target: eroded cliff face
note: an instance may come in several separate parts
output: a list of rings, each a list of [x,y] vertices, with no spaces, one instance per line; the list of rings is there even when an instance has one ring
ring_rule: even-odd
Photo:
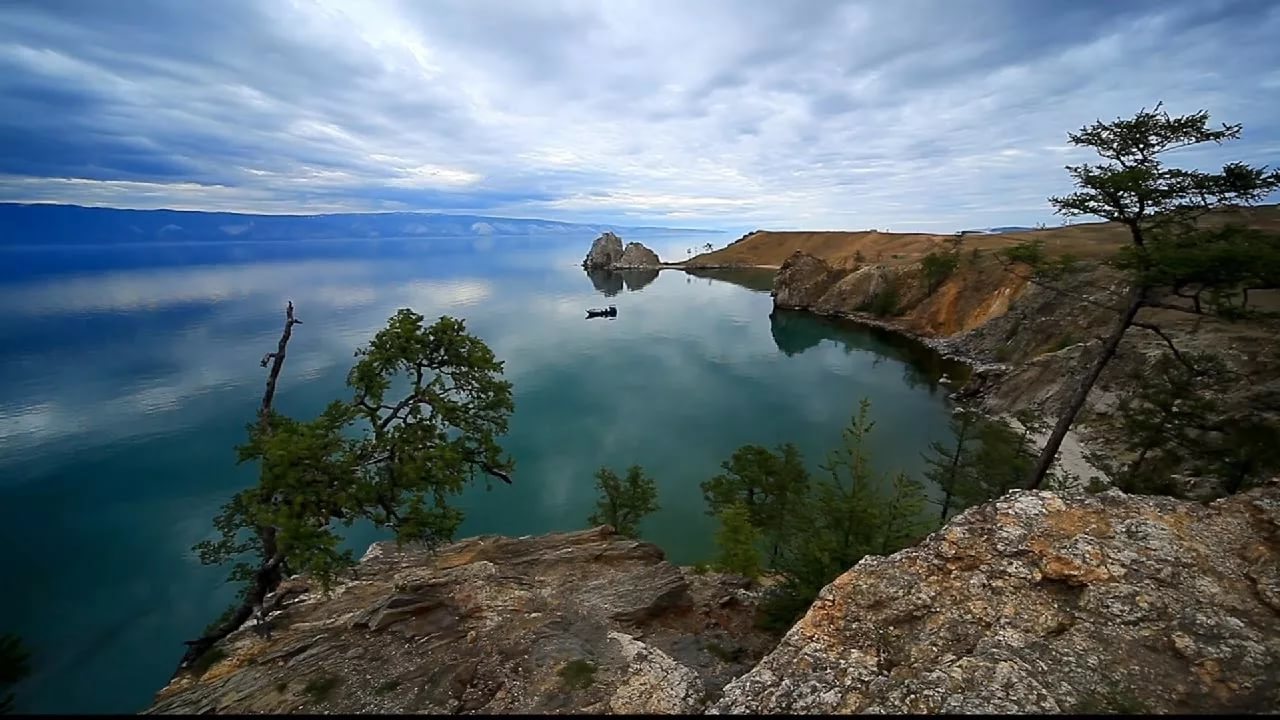
[[[867,557],[824,589],[807,614],[751,672],[729,684],[713,713],[942,713],[1273,712],[1280,710],[1280,484],[1270,486],[1206,505],[1159,497],[1129,496],[1114,490],[1091,496],[1025,490],[965,512],[917,546],[886,557]]]
[[[575,713],[680,713],[700,710],[729,680],[746,672],[774,643],[751,625],[756,597],[743,580],[716,574],[698,575],[667,563],[658,547],[618,536],[608,526],[586,531],[520,538],[478,537],[450,545],[433,554],[419,548],[377,543],[349,576],[327,596],[301,578],[289,580],[280,592],[294,596],[269,622],[269,637],[247,626],[221,642],[207,671],[181,675],[159,693],[149,713]]]
[[[851,267],[836,267],[815,256],[797,250],[782,264],[775,281],[775,305],[781,308],[810,310],[824,314],[885,322],[911,334],[926,337],[947,336],[979,327],[994,318],[1004,315],[1028,288],[1026,280],[1001,270],[993,258],[963,261],[959,269],[930,294],[917,263],[894,265],[867,264]],[[881,318],[869,312],[876,297],[887,291],[895,296],[892,309]]]
[[[976,369],[958,397],[994,415],[1007,417],[1026,410],[1048,420],[1057,418],[1118,317],[1115,301],[1126,291],[1122,275],[1096,264],[1072,278],[1069,295],[1026,280],[1028,268],[1007,268],[991,256],[962,256],[960,267],[931,293],[927,291],[919,262],[892,266],[866,265],[853,269],[834,268],[818,258],[797,252],[789,258],[775,279],[775,307],[807,310],[884,327],[918,337],[945,355],[971,364]],[[1239,380],[1220,394],[1225,421],[1260,413],[1280,417],[1280,328],[1276,321],[1233,322],[1158,309],[1143,309],[1137,319],[1158,325],[1185,352],[1208,352],[1222,359]],[[1090,395],[1063,448],[1074,459],[1069,469],[1083,482],[1108,479],[1087,456],[1102,464],[1128,462],[1115,410],[1120,397],[1132,384],[1132,379],[1169,352],[1163,338],[1138,327],[1131,328]],[[895,299],[889,312],[871,313],[873,301],[890,286]],[[1189,477],[1189,487],[1201,481]],[[1042,442],[1047,432],[1033,437]]]

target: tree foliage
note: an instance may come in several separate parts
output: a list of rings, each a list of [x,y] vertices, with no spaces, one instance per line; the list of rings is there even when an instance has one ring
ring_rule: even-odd
[[[931,442],[928,452],[922,456],[929,467],[924,475],[940,489],[941,497],[935,502],[940,508],[939,521],[943,522],[952,514],[952,510],[959,510],[960,497],[971,474],[976,441],[977,428],[980,418],[976,412],[959,408],[952,416],[949,425],[953,446],[937,441]]]
[[[778,447],[776,453],[758,445],[745,445],[737,449],[730,458],[721,464],[724,472],[700,484],[709,514],[718,515],[735,504],[741,504],[747,512],[750,522],[768,543],[770,558],[775,559],[793,520],[794,512],[808,491],[809,475],[801,455],[793,444],[788,443]]]
[[[938,288],[959,266],[960,257],[958,252],[953,250],[946,252],[933,251],[924,256],[921,262],[921,268],[926,284],[926,294],[932,295]]]
[[[6,714],[12,712],[14,704],[14,695],[8,690],[30,674],[30,653],[23,645],[18,636],[11,634],[2,634],[0,638],[0,714]]]
[[[647,515],[659,509],[656,484],[639,465],[633,465],[627,471],[625,478],[621,478],[609,468],[603,467],[596,472],[596,484],[600,494],[595,512],[587,519],[591,525],[610,525],[620,534],[634,538],[639,536],[639,523]]]
[[[822,588],[869,553],[888,554],[915,542],[933,526],[926,521],[923,511],[927,501],[921,484],[899,473],[891,479],[875,473],[870,464],[870,435],[874,427],[868,401],[864,399],[842,435],[842,442],[822,466],[824,474],[810,483],[802,504],[797,504],[790,526],[795,530],[784,535],[780,551],[769,567],[780,579],[764,606],[769,625],[785,627],[809,606]]]
[[[952,439],[950,443],[933,442],[924,457],[928,468],[923,475],[939,487],[942,496],[935,502],[940,508],[940,522],[963,509],[995,499],[1020,486],[1035,457],[1030,440],[1030,427],[1025,425],[1021,433],[1002,421],[983,418],[973,410],[960,409],[953,415],[950,425]]]
[[[1196,313],[1210,309],[1227,308],[1227,298],[1277,281],[1275,240],[1230,224],[1214,229],[1197,221],[1214,210],[1233,209],[1260,201],[1280,186],[1280,173],[1264,167],[1231,162],[1217,172],[1171,167],[1163,161],[1168,152],[1208,143],[1218,144],[1239,138],[1241,125],[1210,126],[1207,111],[1172,117],[1160,105],[1127,118],[1096,122],[1068,135],[1072,144],[1094,150],[1102,161],[1066,167],[1077,190],[1048,200],[1066,218],[1090,215],[1123,224],[1131,241],[1113,264],[1128,275],[1128,291],[1118,301],[1116,322],[1093,362],[1076,385],[1028,478],[1034,488],[1047,476],[1061,443],[1091,390],[1130,326],[1156,332],[1179,358],[1176,347],[1158,325],[1137,319],[1143,307],[1161,307]],[[1043,267],[1043,259],[1032,246],[1019,250],[1022,260]],[[1233,317],[1247,312],[1247,300],[1227,310]],[[1191,299],[1190,306],[1164,302],[1169,295]],[[1250,269],[1250,253],[1266,258],[1257,269]]]
[[[317,418],[299,421],[274,411],[269,404],[278,367],[274,368],[259,420],[249,425],[249,440],[238,449],[240,462],[256,462],[260,468],[259,484],[235,494],[213,521],[219,536],[194,546],[203,564],[232,564],[230,580],[244,583],[241,610],[231,613],[219,632],[224,634],[243,622],[286,572],[308,573],[323,585],[354,561],[350,551],[342,550],[339,528],[363,519],[394,532],[396,540],[437,544],[451,539],[463,516],[448,500],[479,475],[508,481],[513,464],[498,444],[513,408],[511,384],[501,379],[503,366],[484,342],[468,333],[462,320],[443,316],[430,326],[414,311],[401,308],[356,356],[357,360],[346,378],[351,397],[330,403]],[[281,363],[292,318],[292,305],[277,359]],[[207,636],[192,647],[208,647]]]
[[[719,512],[720,527],[717,532],[716,541],[718,552],[715,565],[717,569],[755,579],[760,576],[762,565],[758,544],[759,540],[759,533],[751,521],[749,510],[741,502],[737,502]]]

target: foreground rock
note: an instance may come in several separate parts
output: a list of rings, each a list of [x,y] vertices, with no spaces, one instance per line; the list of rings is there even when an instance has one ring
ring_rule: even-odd
[[[282,592],[302,594],[271,618],[269,639],[249,627],[233,634],[214,652],[217,659],[201,675],[181,675],[159,693],[150,713],[571,713],[575,712],[672,713],[700,711],[729,680],[743,673],[772,646],[770,639],[751,629],[755,598],[732,576],[697,575],[669,564],[656,546],[623,538],[604,527],[588,531],[521,538],[479,537],[451,545],[434,554],[392,543],[374,545],[354,574],[325,597],[296,578]]]
[[[638,242],[627,243],[624,248],[621,238],[611,232],[605,232],[595,240],[583,262],[583,269],[591,270],[655,269],[661,266],[661,261],[655,252]]]
[[[1166,498],[1123,495],[1116,490],[1094,496],[1025,491],[965,512],[918,546],[887,557],[868,557],[832,583],[777,648],[752,671],[729,685],[712,712],[755,713],[920,713],[1275,712],[1280,709],[1280,486],[1272,485],[1207,506]]]

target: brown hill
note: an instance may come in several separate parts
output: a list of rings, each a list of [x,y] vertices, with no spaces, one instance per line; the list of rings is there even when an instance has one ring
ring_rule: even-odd
[[[684,265],[693,267],[736,266],[765,266],[777,268],[797,249],[820,258],[837,267],[851,267],[860,251],[865,262],[892,266],[914,262],[931,250],[944,247],[954,234],[892,233],[873,231],[756,231],[722,249],[696,256]],[[1007,247],[1032,237],[1042,239],[1051,253],[1071,253],[1083,258],[1108,256],[1127,239],[1125,228],[1116,222],[1099,222],[1078,224],[1041,230],[989,235],[974,234],[965,236],[964,248],[986,250]],[[1280,205],[1268,205],[1211,215],[1206,222],[1217,225],[1233,219],[1251,226],[1280,232]]]

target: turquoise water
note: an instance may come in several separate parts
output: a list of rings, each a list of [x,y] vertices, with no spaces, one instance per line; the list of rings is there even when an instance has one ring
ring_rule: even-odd
[[[340,395],[353,352],[399,307],[460,317],[506,361],[517,404],[505,445],[517,461],[514,486],[475,487],[460,500],[468,515],[460,535],[538,533],[584,527],[594,501],[593,470],[640,463],[658,480],[662,509],[644,523],[643,534],[683,564],[707,558],[713,530],[697,488],[739,444],[794,441],[816,468],[863,395],[873,400],[877,465],[919,472],[921,450],[946,435],[947,391],[936,382],[948,366],[910,343],[796,314],[770,315],[767,274],[721,274],[695,278],[679,272],[588,276],[577,266],[590,236],[539,245],[524,239],[247,243],[194,247],[0,247],[0,512],[0,543],[7,582],[0,598],[0,632],[19,632],[35,652],[33,676],[18,688],[19,711],[134,712],[164,684],[183,648],[231,599],[219,569],[200,566],[188,548],[210,534],[210,519],[229,494],[254,481],[254,468],[235,466],[233,449],[253,415],[266,375],[257,362],[277,341],[285,299],[292,299],[304,324],[295,329],[275,405],[284,412],[305,417]],[[584,308],[613,302],[618,318],[584,321]],[[681,256],[686,240],[650,240],[665,258]],[[358,527],[350,542],[359,551],[380,535]]]

